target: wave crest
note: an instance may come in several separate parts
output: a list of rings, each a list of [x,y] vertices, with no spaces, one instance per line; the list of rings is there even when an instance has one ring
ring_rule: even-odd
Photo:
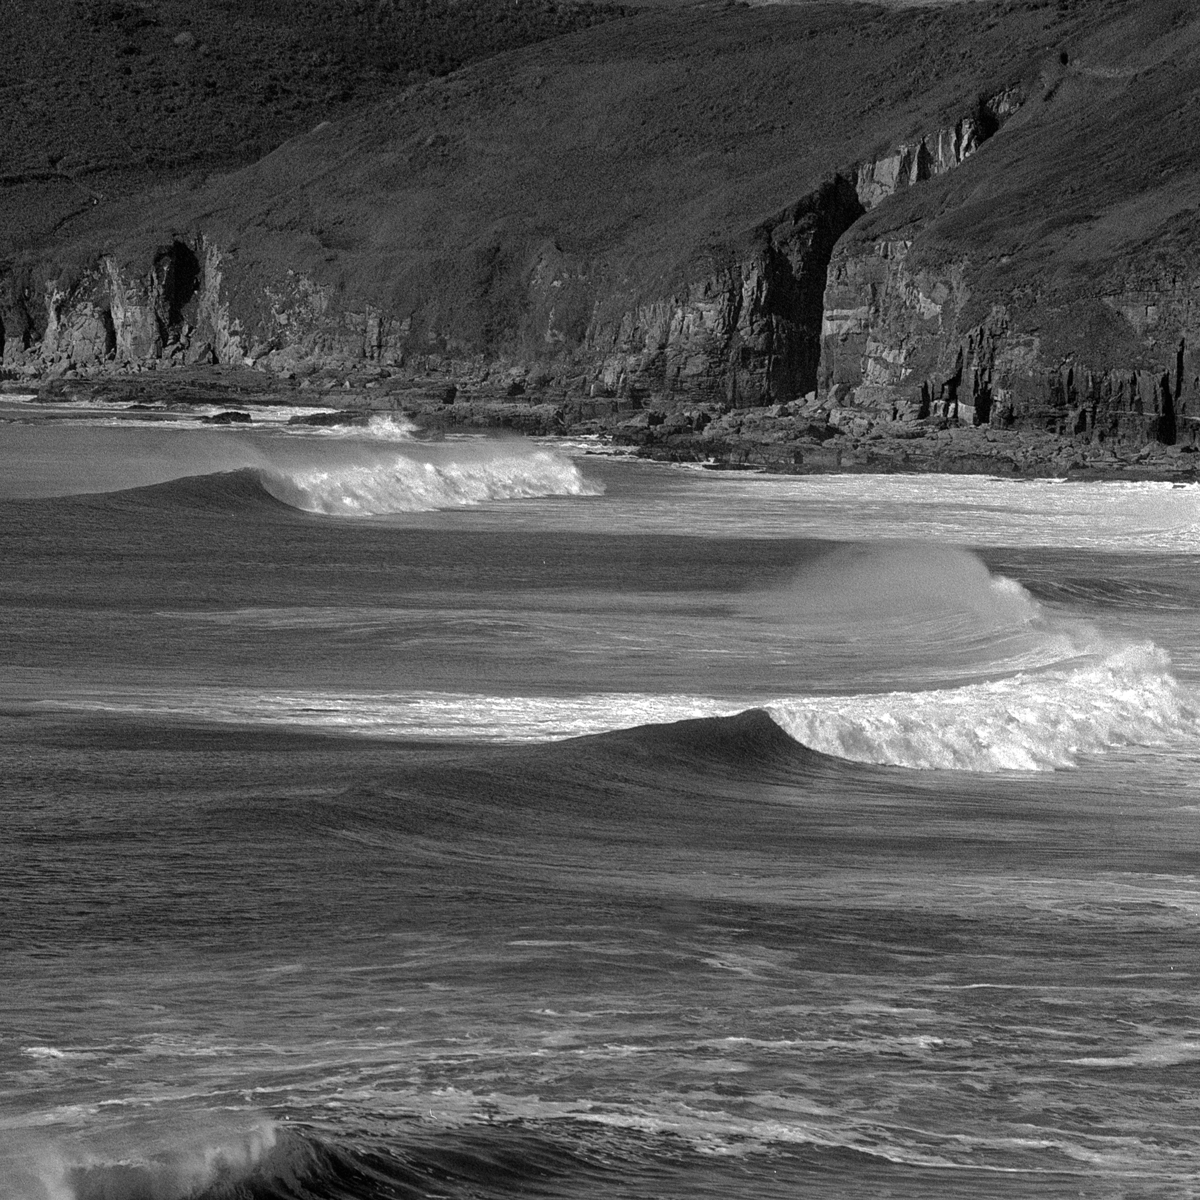
[[[555,496],[584,496],[600,494],[600,489],[586,480],[573,462],[556,452],[517,444],[480,447],[456,443],[452,456],[402,453],[372,462],[314,466],[284,470],[276,467],[263,470],[263,485],[274,498],[300,510],[328,515],[364,516],[470,507],[494,501]]]
[[[776,701],[767,711],[794,738],[817,751],[854,761],[922,769],[946,769],[992,772],[1007,770],[1041,771],[1077,765],[1081,758],[1124,746],[1160,744],[1200,732],[1194,698],[1174,679],[1166,653],[1149,643],[1112,648],[1096,661],[950,689],[830,698]]]

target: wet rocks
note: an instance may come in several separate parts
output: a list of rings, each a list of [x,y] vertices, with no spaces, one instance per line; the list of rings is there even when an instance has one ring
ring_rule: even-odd
[[[322,412],[310,414],[299,414],[290,418],[287,424],[317,427],[355,427],[368,425],[371,413],[358,410],[341,410],[333,412]]]

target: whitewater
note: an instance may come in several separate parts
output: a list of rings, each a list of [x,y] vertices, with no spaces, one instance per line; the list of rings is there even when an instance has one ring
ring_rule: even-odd
[[[1200,1159],[1188,1074],[1200,1058],[1196,976],[1200,639],[1200,489],[1159,484],[1022,482],[975,477],[766,477],[630,461],[590,442],[432,436],[396,414],[351,426],[290,425],[291,412],[229,428],[181,416],[12,404],[0,416],[0,798],[5,1016],[0,1031],[0,1196],[5,1200],[548,1196],[1191,1195]]]

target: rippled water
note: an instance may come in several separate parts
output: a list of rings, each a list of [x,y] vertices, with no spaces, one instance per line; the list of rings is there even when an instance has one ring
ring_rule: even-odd
[[[1197,489],[925,477],[773,478],[661,467],[511,439],[428,441],[397,423],[360,431],[231,430],[16,415],[0,428],[0,817],[0,939],[6,1000],[0,1034],[0,1197],[11,1198],[529,1196],[1193,1195],[1200,1158],[1197,1106],[1198,637]]]

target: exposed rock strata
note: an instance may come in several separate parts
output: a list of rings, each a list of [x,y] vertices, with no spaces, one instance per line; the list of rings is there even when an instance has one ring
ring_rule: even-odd
[[[744,236],[722,263],[694,269],[691,279],[668,294],[635,302],[623,312],[604,291],[611,281],[553,245],[539,253],[525,282],[524,327],[509,332],[514,376],[566,380],[587,394],[723,403],[736,408],[791,401],[816,390],[821,355],[827,268],[839,239],[867,209],[903,189],[950,170],[974,152],[1018,106],[1015,89],[996,97],[956,123],[835,176]],[[453,372],[478,372],[488,356],[439,354],[415,331],[412,316],[374,306],[347,308],[335,290],[293,270],[264,282],[239,269],[238,259],[201,235],[159,247],[148,271],[122,267],[110,255],[75,276],[47,278],[39,285],[28,279],[0,303],[0,316],[24,334],[0,350],[0,362],[35,373],[74,374],[106,363],[152,368],[165,363],[243,363],[288,376],[332,365],[446,366]]]
[[[832,263],[825,297],[821,390],[870,414],[900,421],[942,417],[966,424],[1042,431],[1090,442],[1197,444],[1200,440],[1200,357],[1188,348],[1200,344],[1200,310],[1176,281],[1164,289],[1105,298],[1139,334],[1154,329],[1164,336],[1158,364],[1152,344],[1128,367],[1093,365],[1080,357],[1048,362],[1037,333],[1020,327],[1005,304],[995,304],[982,322],[967,323],[971,294],[971,262],[964,260],[933,269],[910,262],[911,242],[883,240],[872,244],[841,246]],[[1173,308],[1161,300],[1182,291]],[[1199,278],[1193,292],[1200,297]]]

